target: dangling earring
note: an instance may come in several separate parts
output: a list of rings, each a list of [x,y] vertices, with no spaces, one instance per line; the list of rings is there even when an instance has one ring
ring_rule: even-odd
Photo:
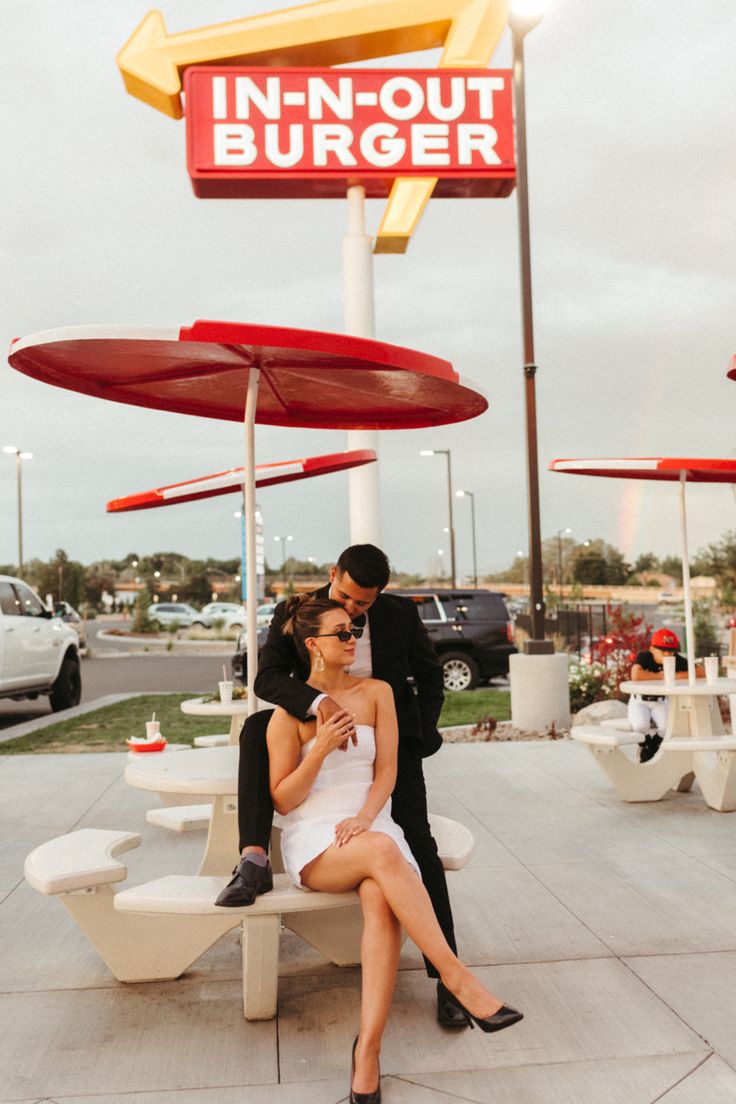
[[[316,672],[320,673],[324,671],[325,667],[325,663],[322,654],[318,652],[314,664],[314,668]]]

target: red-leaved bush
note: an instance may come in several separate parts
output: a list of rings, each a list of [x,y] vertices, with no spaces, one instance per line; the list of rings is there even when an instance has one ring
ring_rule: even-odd
[[[637,617],[624,607],[607,605],[607,634],[591,644],[591,661],[604,664],[609,673],[609,686],[611,681],[615,683],[615,696],[619,694],[620,683],[629,679],[632,665],[637,653],[648,647],[653,625],[644,622],[643,617]]]

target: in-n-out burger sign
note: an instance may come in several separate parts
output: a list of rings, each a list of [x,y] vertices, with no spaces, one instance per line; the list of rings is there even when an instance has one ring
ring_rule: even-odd
[[[203,197],[331,197],[344,195],[347,183],[364,183],[368,196],[387,196],[395,177],[439,177],[435,196],[502,196],[510,193],[515,178],[510,71],[478,69],[462,70],[275,69],[271,68],[191,67],[185,77],[188,167],[196,195]]]

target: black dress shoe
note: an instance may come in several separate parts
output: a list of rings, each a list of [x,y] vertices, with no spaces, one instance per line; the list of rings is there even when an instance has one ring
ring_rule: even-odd
[[[499,1031],[511,1026],[523,1019],[523,1014],[509,1006],[504,1005],[493,1015],[486,1017],[478,1017],[465,1008],[461,1003],[450,991],[445,989],[448,1002],[454,1005],[463,1016],[469,1026],[473,1029],[476,1024],[486,1033]]]
[[[462,1010],[442,982],[438,980],[437,987],[437,1021],[441,1026],[451,1028],[463,1028],[467,1026],[468,1022],[465,1012]]]
[[[350,1096],[350,1104],[381,1104],[380,1069],[379,1064],[379,1080],[377,1088],[373,1092],[364,1093],[356,1092],[352,1087],[355,1071],[355,1052],[358,1040],[357,1036],[354,1041],[352,1050],[351,1073]]]
[[[273,877],[270,862],[263,866],[258,865],[244,856],[233,871],[233,878],[220,893],[215,902],[216,906],[233,907],[240,907],[252,905],[257,896],[273,890]]]

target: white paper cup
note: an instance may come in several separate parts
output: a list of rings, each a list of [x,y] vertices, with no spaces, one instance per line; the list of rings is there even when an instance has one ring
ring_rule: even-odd
[[[160,721],[149,721],[145,722],[146,728],[146,739],[149,741],[156,741],[160,739]]]
[[[704,658],[705,677],[708,684],[712,684],[717,681],[719,673],[719,660],[718,656],[709,656]]]
[[[233,681],[221,681],[218,683],[220,702],[223,704],[229,704],[232,702],[233,688]]]
[[[676,681],[676,661],[674,656],[664,656],[662,662],[663,668],[664,682],[666,686],[674,686]]]

